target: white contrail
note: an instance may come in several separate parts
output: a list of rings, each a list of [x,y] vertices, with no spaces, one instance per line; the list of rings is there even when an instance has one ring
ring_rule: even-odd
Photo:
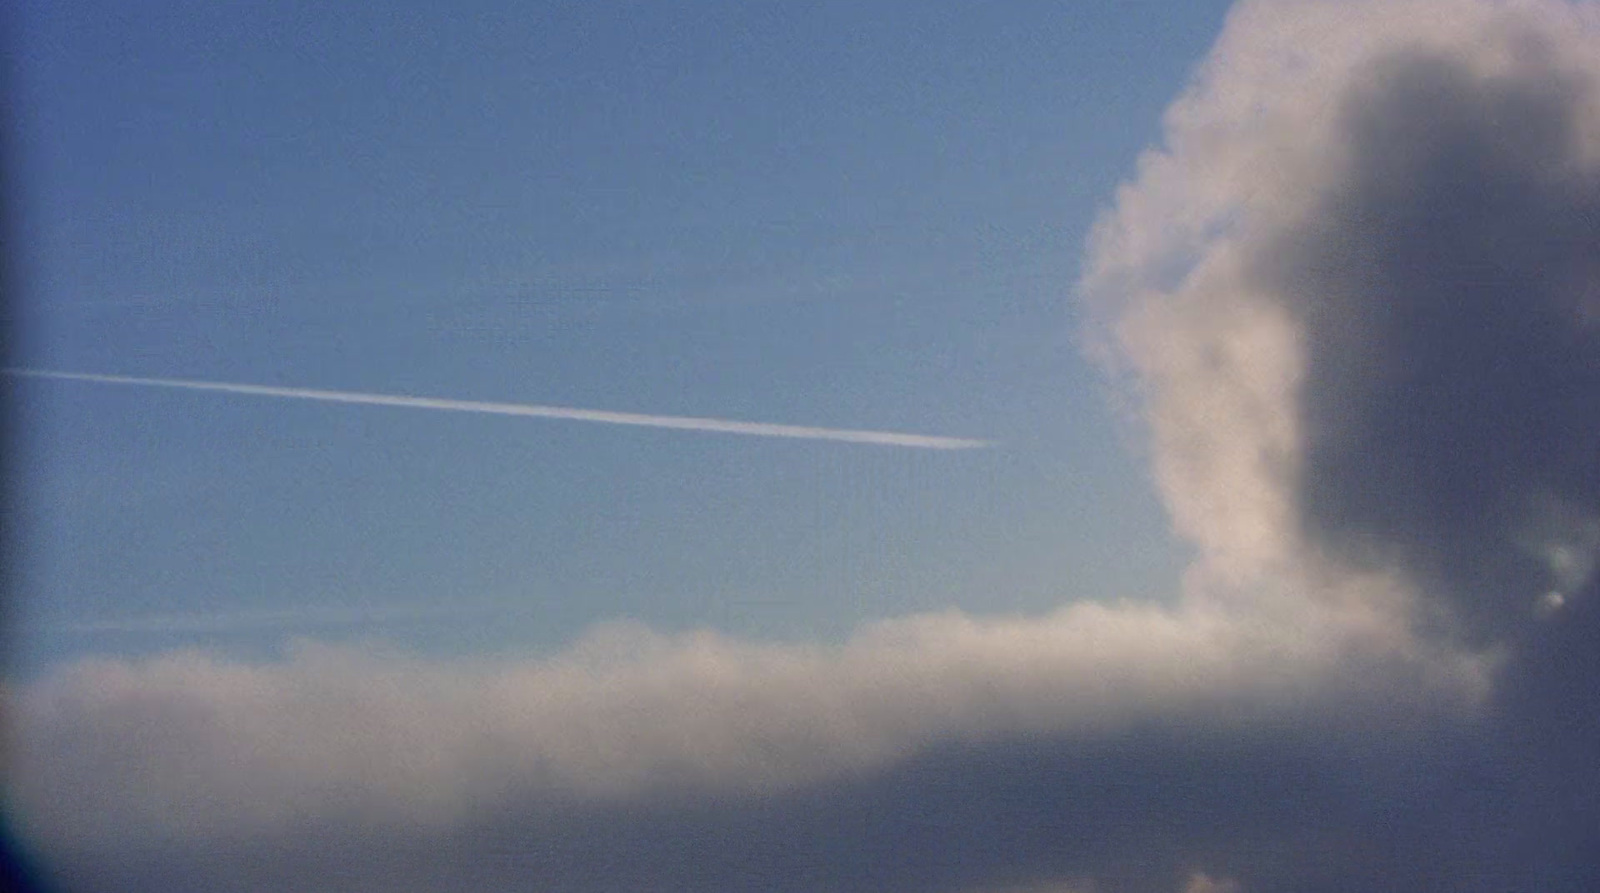
[[[992,447],[992,441],[904,433],[751,422],[724,419],[655,415],[551,406],[394,395],[178,379],[140,377],[30,369],[8,369],[7,374],[34,378],[182,389],[353,404],[386,406],[580,421],[751,436],[833,441],[919,449],[958,450]]]

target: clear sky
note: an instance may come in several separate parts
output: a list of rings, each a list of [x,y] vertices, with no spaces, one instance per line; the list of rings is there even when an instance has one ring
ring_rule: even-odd
[[[1225,3],[448,4],[27,4],[15,13],[22,366],[986,437],[994,450],[946,454],[34,380],[18,382],[23,593],[14,671],[84,652],[136,653],[188,643],[258,652],[294,635],[382,638],[445,652],[557,646],[595,622],[629,617],[666,630],[706,627],[776,639],[837,639],[864,620],[939,608],[1031,613],[1082,597],[1167,597],[1182,561],[1147,476],[1085,359],[1070,297],[1086,232],[1220,26]]]

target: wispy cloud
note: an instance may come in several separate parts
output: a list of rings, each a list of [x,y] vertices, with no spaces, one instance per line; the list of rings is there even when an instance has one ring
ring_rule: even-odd
[[[177,389],[348,404],[393,407],[573,421],[747,436],[836,442],[928,450],[972,450],[995,445],[988,440],[885,431],[792,425],[711,418],[647,414],[533,404],[480,401],[181,379],[113,375],[34,369],[9,369],[8,374],[21,377],[130,386]]]
[[[45,625],[47,631],[78,635],[154,634],[199,634],[275,630],[305,630],[340,627],[377,627],[445,620],[459,620],[467,616],[498,616],[515,614],[517,610],[504,606],[473,606],[451,603],[436,605],[388,605],[376,606],[300,605],[270,610],[205,613],[170,613],[67,621]]]

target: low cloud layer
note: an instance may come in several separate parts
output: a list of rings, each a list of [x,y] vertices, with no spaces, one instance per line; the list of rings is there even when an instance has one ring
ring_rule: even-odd
[[[10,795],[21,828],[81,889],[386,889],[1112,890],[1591,889],[1600,881],[1600,776],[1589,763],[1600,747],[1596,557],[1600,550],[1600,8],[1560,0],[1241,3],[1190,87],[1168,111],[1164,146],[1148,153],[1098,225],[1079,288],[1098,320],[1095,345],[1151,441],[1155,478],[1179,532],[1200,548],[1179,605],[1077,604],[1037,618],[912,617],[865,628],[842,647],[781,646],[608,627],[548,660],[447,663],[305,643],[280,662],[252,665],[200,654],[82,662],[6,694],[18,730]]]
[[[520,797],[613,802],[649,796],[762,795],[881,769],[933,746],[978,745],[1024,736],[1087,740],[1123,729],[1153,725],[1222,730],[1269,721],[1336,698],[1350,709],[1466,711],[1484,694],[1483,666],[1469,660],[1447,665],[1436,655],[1403,652],[1380,630],[1337,629],[1334,619],[1291,630],[1220,612],[1080,604],[1043,618],[980,621],[954,614],[917,617],[870,626],[839,648],[749,644],[706,633],[669,639],[632,626],[603,628],[552,660],[439,663],[305,642],[282,662],[251,666],[197,653],[79,663],[21,691],[16,708],[30,720],[22,740],[16,802],[45,839],[89,847],[107,838],[197,839],[280,832],[309,816],[332,815],[404,827],[439,827]]]

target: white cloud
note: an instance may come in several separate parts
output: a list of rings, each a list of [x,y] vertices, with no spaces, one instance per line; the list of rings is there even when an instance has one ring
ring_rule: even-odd
[[[249,665],[190,651],[147,659],[83,661],[17,693],[19,770],[12,783],[22,815],[43,839],[89,843],[105,835],[235,836],[290,826],[308,816],[345,816],[365,822],[437,825],[518,797],[574,797],[602,800],[679,792],[761,793],[879,768],[938,743],[983,742],[1030,732],[1084,738],[1152,719],[1218,727],[1314,708],[1321,697],[1337,697],[1379,708],[1394,700],[1455,710],[1481,694],[1482,668],[1472,662],[1446,664],[1344,617],[1303,615],[1295,627],[1222,611],[1079,603],[1042,618],[974,619],[953,612],[870,625],[838,648],[752,644],[708,633],[666,638],[628,625],[603,628],[550,660],[446,663],[304,642],[281,662]],[[1362,688],[1402,665],[1414,683],[1401,690]]]
[[[1297,487],[1305,471],[1307,436],[1301,399],[1307,383],[1307,333],[1297,317],[1295,303],[1317,296],[1288,294],[1262,270],[1284,238],[1356,177],[1348,110],[1356,91],[1394,87],[1366,83],[1374,69],[1399,53],[1430,54],[1461,65],[1479,78],[1575,79],[1587,87],[1570,110],[1580,148],[1572,153],[1575,165],[1593,172],[1600,157],[1600,51],[1600,6],[1544,0],[1487,3],[1480,0],[1287,0],[1239,3],[1191,87],[1166,113],[1164,146],[1141,157],[1137,174],[1097,224],[1080,289],[1097,316],[1096,350],[1140,402],[1154,449],[1157,481],[1178,530],[1204,551],[1190,581],[1213,596],[1277,601],[1285,588],[1343,599],[1360,598],[1378,609],[1404,615],[1412,598],[1405,580],[1380,573],[1359,579],[1303,536],[1305,507]],[[1577,528],[1551,535],[1569,540],[1595,521],[1575,517]],[[1350,350],[1382,350],[1377,339],[1345,345]],[[1388,457],[1372,454],[1366,461],[1380,466]]]

